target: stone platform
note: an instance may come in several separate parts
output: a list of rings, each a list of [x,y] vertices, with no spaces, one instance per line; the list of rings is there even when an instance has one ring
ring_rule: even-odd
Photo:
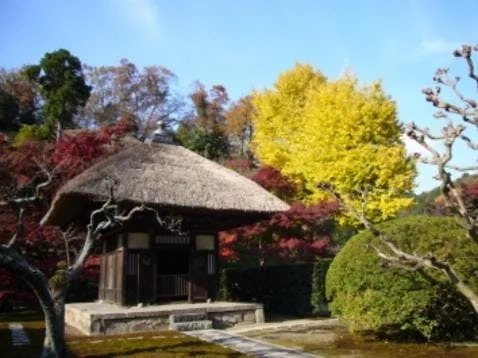
[[[88,336],[99,335],[123,334],[141,332],[149,332],[169,329],[170,315],[204,314],[212,321],[214,328],[226,328],[264,323],[264,314],[262,304],[252,303],[221,302],[203,303],[184,303],[162,304],[140,307],[124,307],[106,303],[92,302],[90,303],[71,303],[66,305],[65,314],[65,323]]]

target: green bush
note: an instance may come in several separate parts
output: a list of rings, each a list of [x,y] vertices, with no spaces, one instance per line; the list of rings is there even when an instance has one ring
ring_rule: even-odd
[[[353,237],[336,256],[327,273],[326,288],[327,298],[331,301],[329,306],[333,314],[343,318],[352,330],[370,330],[382,335],[390,333],[409,336],[423,337],[429,340],[467,340],[476,338],[478,331],[478,317],[467,300],[452,287],[438,271],[432,270],[411,272],[401,268],[384,267],[371,244],[381,247],[379,239],[373,237],[370,232],[364,231]],[[404,251],[420,254],[433,253],[438,257],[452,263],[456,271],[473,289],[478,291],[478,251],[475,243],[465,236],[465,232],[454,219],[422,216],[409,216],[384,223],[378,226]]]
[[[270,266],[259,268],[226,268],[221,271],[219,296],[220,300],[233,301],[256,302],[263,303],[266,314],[305,315],[316,313],[323,314],[327,312],[325,297],[325,276],[331,261],[330,259],[324,259],[314,263],[277,266]]]
[[[19,146],[26,142],[31,141],[39,141],[48,140],[52,135],[52,130],[48,127],[44,125],[23,125],[17,134],[14,139],[14,145]]]

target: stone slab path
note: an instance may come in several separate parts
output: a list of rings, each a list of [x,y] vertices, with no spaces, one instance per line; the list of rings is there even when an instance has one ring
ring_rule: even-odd
[[[225,330],[232,333],[241,334],[257,331],[263,331],[281,329],[281,330],[291,328],[303,327],[312,328],[326,328],[335,327],[339,325],[339,320],[334,318],[328,318],[326,319],[306,319],[286,320],[274,322],[268,322],[260,323],[253,325],[247,325],[235,327],[227,328]]]
[[[15,346],[21,346],[28,345],[30,344],[30,340],[27,336],[22,324],[20,323],[10,323],[9,326],[10,331],[11,329],[12,345]]]
[[[297,350],[283,347],[264,342],[258,340],[219,330],[203,330],[201,331],[194,331],[182,332],[188,335],[193,336],[199,339],[226,347],[240,352],[246,354],[252,355],[256,357],[273,358],[304,358],[321,357]]]

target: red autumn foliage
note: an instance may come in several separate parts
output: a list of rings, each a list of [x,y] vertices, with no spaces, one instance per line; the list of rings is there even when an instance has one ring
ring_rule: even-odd
[[[254,168],[253,164],[250,160],[246,159],[231,159],[224,162],[225,167],[241,170],[250,170]]]
[[[220,257],[227,261],[235,261],[240,260],[248,264],[258,263],[262,265],[280,262],[301,262],[314,260],[318,257],[327,256],[332,234],[334,227],[334,218],[339,209],[337,203],[332,201],[325,201],[319,204],[307,207],[300,204],[293,204],[290,210],[273,215],[269,220],[255,224],[220,233]]]
[[[296,185],[292,181],[285,177],[277,170],[271,167],[263,167],[254,175],[253,180],[267,190],[273,193],[279,197],[284,200],[290,199],[296,193],[297,189]]]
[[[235,171],[244,176],[249,178],[253,178],[257,173],[257,168],[255,168],[254,164],[251,160],[245,159],[231,159],[224,161],[222,164],[226,167]]]
[[[324,201],[318,204],[307,207],[298,203],[292,204],[290,210],[275,214],[268,220],[255,224],[220,233],[220,257],[226,261],[236,261],[241,260],[244,264],[259,265],[281,262],[300,262],[313,260],[318,257],[328,256],[328,251],[335,224],[335,216],[338,212],[339,208],[337,203],[333,201]],[[274,169],[265,167],[259,170],[253,178],[262,186],[285,200],[294,196],[297,190],[294,184]]]
[[[461,194],[461,197],[465,206],[469,212],[472,217],[478,217],[478,181],[472,181],[459,184],[458,190]],[[450,208],[446,206],[445,199],[444,201],[443,196],[439,196],[430,204],[425,208],[425,212],[429,215],[438,216],[453,216],[454,214]]]
[[[126,134],[131,127],[127,121],[119,121],[117,125],[104,128],[97,132],[89,131],[80,132],[76,135],[64,135],[57,143],[35,142],[28,142],[17,148],[8,145],[4,135],[0,133],[0,200],[26,195],[30,193],[33,187],[44,179],[40,173],[39,165],[50,169],[55,168],[54,180],[48,189],[43,192],[44,200],[27,208],[24,223],[24,230],[18,240],[18,246],[32,265],[38,267],[49,277],[53,273],[59,261],[65,260],[63,240],[55,227],[40,227],[39,222],[48,209],[49,204],[55,193],[65,182],[100,160],[122,148],[117,140]],[[22,283],[14,279],[4,270],[0,270],[0,307],[2,299],[9,298],[19,304],[31,303],[35,301],[30,291],[26,289]],[[0,207],[0,242],[7,242],[17,228],[18,213],[16,207]],[[89,277],[94,278],[98,276],[98,263],[93,260],[89,260],[85,269],[85,275]],[[84,276],[79,280],[85,280]]]
[[[463,184],[461,188],[462,192],[462,195],[465,205],[473,217],[478,217],[478,182],[476,181],[464,185]]]
[[[105,127],[98,131],[84,131],[74,135],[66,135],[62,136],[55,146],[52,156],[52,163],[63,173],[63,182],[77,175],[101,159],[121,149],[121,145],[116,145],[117,140],[122,137],[131,130],[131,123],[128,119],[119,121],[115,126]]]

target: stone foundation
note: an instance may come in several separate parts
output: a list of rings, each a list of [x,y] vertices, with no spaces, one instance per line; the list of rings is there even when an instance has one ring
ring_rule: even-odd
[[[167,330],[169,326],[170,315],[191,314],[204,314],[212,321],[214,328],[225,328],[236,326],[251,325],[264,322],[263,304],[249,303],[217,302],[212,303],[196,303],[192,304],[184,303],[157,305],[142,307],[123,307],[112,304],[100,303],[74,303],[66,305],[65,314],[65,323],[75,328],[88,336],[122,334]]]

